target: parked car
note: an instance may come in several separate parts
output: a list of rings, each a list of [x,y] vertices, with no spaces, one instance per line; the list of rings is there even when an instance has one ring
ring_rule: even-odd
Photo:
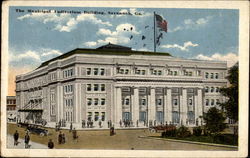
[[[31,126],[27,127],[27,129],[30,133],[37,134],[41,136],[47,136],[48,134],[48,130],[41,128],[40,128],[37,126]]]

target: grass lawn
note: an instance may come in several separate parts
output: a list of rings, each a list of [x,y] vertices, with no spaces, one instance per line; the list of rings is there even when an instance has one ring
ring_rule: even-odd
[[[233,134],[222,134],[213,138],[212,136],[194,136],[194,135],[187,137],[182,138],[180,137],[166,137],[164,138],[171,139],[183,140],[190,141],[201,142],[210,143],[221,144],[228,145],[232,145],[237,146],[238,144],[238,140],[234,138]],[[160,136],[155,136],[158,137]],[[154,135],[153,137],[155,137]]]

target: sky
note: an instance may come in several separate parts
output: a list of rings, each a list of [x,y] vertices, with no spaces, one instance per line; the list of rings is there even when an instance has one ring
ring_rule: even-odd
[[[239,16],[239,11],[235,9],[188,9],[166,8],[107,8],[53,7],[27,7],[11,6],[9,12],[9,88],[8,95],[15,95],[15,76],[24,73],[31,71],[36,68],[43,62],[67,52],[76,48],[95,48],[110,43],[126,46],[138,51],[154,51],[154,12],[167,21],[168,25],[168,32],[156,31],[156,37],[162,32],[163,36],[160,40],[160,44],[156,48],[156,52],[167,52],[176,57],[192,59],[227,61],[229,67],[238,62],[238,48],[239,42],[238,38]],[[123,13],[122,15],[112,14],[114,13]],[[30,10],[40,12],[27,12]]]

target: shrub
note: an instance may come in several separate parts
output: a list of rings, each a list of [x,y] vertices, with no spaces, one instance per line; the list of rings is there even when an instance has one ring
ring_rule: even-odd
[[[201,136],[202,132],[202,128],[200,126],[198,127],[193,128],[193,135],[197,136]]]
[[[179,137],[183,137],[181,138],[186,137],[187,137],[191,135],[191,133],[188,129],[187,127],[183,126],[181,126],[181,127],[177,129],[177,136]]]

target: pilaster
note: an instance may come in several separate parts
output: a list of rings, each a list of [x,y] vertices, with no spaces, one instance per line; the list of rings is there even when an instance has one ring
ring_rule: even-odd
[[[167,121],[168,123],[172,122],[172,89],[171,88],[167,88],[167,107],[166,105],[167,109],[167,117],[166,115]]]
[[[181,113],[180,111],[181,118],[183,125],[186,125],[187,115],[187,90],[188,89],[184,88],[182,90],[182,98]]]
[[[136,121],[139,120],[139,88],[137,87],[133,87],[133,91],[134,91],[132,98],[132,119],[134,124],[136,124]]]

